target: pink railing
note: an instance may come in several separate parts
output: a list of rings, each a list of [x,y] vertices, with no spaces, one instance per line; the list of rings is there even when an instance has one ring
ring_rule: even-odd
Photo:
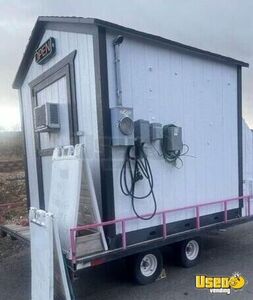
[[[245,201],[247,204],[247,211],[246,216],[251,216],[250,208],[252,195],[246,195],[248,196],[243,196],[211,202],[205,203],[189,206],[161,211],[156,212],[155,216],[161,215],[162,217],[163,235],[163,239],[166,239],[168,236],[167,224],[166,219],[166,215],[170,213],[184,210],[195,209],[196,219],[196,228],[198,231],[201,227],[200,220],[201,215],[200,214],[200,208],[207,206],[218,204],[222,204],[223,202],[224,208],[224,222],[227,223],[228,221],[227,213],[228,209],[227,208],[227,204],[232,201],[241,200]],[[85,225],[72,228],[70,230],[71,252],[72,262],[76,264],[76,250],[77,246],[76,241],[76,233],[82,231],[111,225],[116,224],[121,224],[122,234],[122,249],[127,249],[126,232],[126,222],[132,221],[138,219],[138,217],[134,216],[132,217],[122,218],[103,222]],[[153,215],[150,213],[141,215],[141,217],[147,217]]]

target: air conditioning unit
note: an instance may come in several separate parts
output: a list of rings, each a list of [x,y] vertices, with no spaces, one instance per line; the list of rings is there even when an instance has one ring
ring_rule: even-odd
[[[60,129],[59,112],[59,105],[55,103],[48,103],[48,102],[40,106],[35,107],[34,111],[35,127],[35,131],[38,132],[49,132],[53,131],[58,130]]]

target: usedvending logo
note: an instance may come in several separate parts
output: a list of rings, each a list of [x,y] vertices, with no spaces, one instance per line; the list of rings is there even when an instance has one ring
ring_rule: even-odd
[[[200,275],[196,275],[196,282],[195,284],[197,289],[209,289],[210,293],[215,294],[231,294],[231,290],[238,291],[243,289],[243,288],[247,283],[247,282],[246,278],[239,273],[235,272],[230,277],[220,276],[212,276]]]

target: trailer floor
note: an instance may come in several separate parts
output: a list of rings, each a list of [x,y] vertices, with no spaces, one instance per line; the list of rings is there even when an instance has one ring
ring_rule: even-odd
[[[77,300],[97,300],[118,299],[122,300],[129,299],[150,299],[163,300],[161,299],[175,300],[188,299],[186,300],[220,299],[226,295],[211,295],[208,290],[200,291],[194,288],[196,274],[219,275],[229,276],[234,272],[239,272],[247,278],[248,283],[242,291],[233,292],[227,299],[253,300],[253,222],[248,223],[229,228],[226,232],[222,232],[210,234],[203,239],[203,251],[201,261],[197,266],[190,269],[186,269],[180,268],[174,265],[171,247],[164,254],[165,266],[167,277],[148,286],[135,286],[128,279],[126,273],[126,266],[119,261],[99,266],[93,269],[87,269],[81,272],[79,280],[74,283]],[[29,251],[29,247],[23,248],[21,246],[21,250],[17,253],[0,260],[0,299],[23,300],[30,300],[30,274]],[[1,240],[0,246],[2,246],[3,241],[8,242],[7,237]],[[20,243],[18,240],[11,243]]]

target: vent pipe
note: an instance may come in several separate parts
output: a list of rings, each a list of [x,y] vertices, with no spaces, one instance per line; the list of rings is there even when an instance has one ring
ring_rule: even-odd
[[[123,36],[119,35],[113,40],[114,54],[115,72],[116,93],[117,101],[116,106],[122,106],[122,89],[121,82],[120,63],[120,45],[123,41],[124,40]]]

